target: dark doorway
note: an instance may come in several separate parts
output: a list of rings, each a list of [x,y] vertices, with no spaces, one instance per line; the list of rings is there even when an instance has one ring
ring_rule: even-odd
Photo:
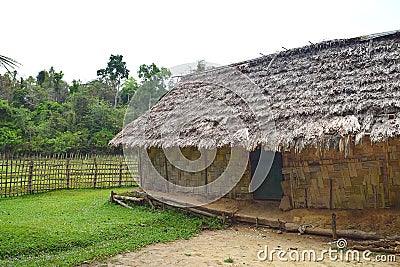
[[[261,182],[262,181],[261,185],[255,190],[253,195],[254,199],[263,200],[280,200],[283,195],[283,191],[281,186],[282,176],[282,154],[278,152],[266,151],[264,150],[261,159],[260,157],[261,153],[261,149],[258,149],[250,153],[250,159],[252,179],[257,179]],[[261,164],[257,171],[256,173],[256,169],[260,163]],[[260,176],[260,172],[263,177],[256,177],[257,175]]]

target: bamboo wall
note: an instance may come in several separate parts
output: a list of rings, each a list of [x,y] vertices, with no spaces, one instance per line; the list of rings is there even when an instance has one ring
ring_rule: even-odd
[[[170,182],[177,185],[188,187],[195,187],[204,185],[210,183],[219,177],[223,173],[227,166],[231,155],[230,148],[219,148],[212,164],[204,170],[196,172],[189,172],[180,170],[170,163],[164,154],[163,149],[152,147],[147,152],[152,164],[160,175]],[[253,196],[249,193],[248,189],[250,181],[250,170],[248,166],[240,181],[227,196],[234,199],[249,199]],[[158,183],[156,183],[143,156],[141,156],[141,186],[147,189],[156,190],[164,192],[168,192],[169,188],[160,188]],[[200,152],[194,147],[187,147],[181,149],[183,155],[190,160],[194,160],[200,157]],[[209,187],[209,191],[203,193],[209,196],[220,195],[221,193],[221,188],[215,186]]]
[[[351,144],[349,154],[345,157],[344,153],[337,150],[324,151],[320,152],[314,148],[307,149],[298,154],[293,151],[283,153],[283,179],[282,186],[284,190],[284,194],[290,196],[293,208],[338,208],[349,209],[380,208],[400,205],[400,143],[398,139],[393,139],[386,142],[371,144],[367,137],[362,144],[357,145]]]
[[[283,176],[282,187],[285,195],[290,197],[293,208],[317,208],[350,209],[379,208],[394,206],[400,206],[400,143],[398,139],[394,139],[372,145],[367,137],[362,144],[357,145],[351,144],[348,156],[337,150],[321,151],[311,147],[297,154],[293,151],[283,152]],[[185,172],[173,166],[166,158],[162,150],[157,148],[152,148],[147,151],[151,162],[159,174],[174,184],[193,187],[209,183],[221,175],[229,162],[230,148],[220,148],[213,163],[205,170],[197,172]],[[248,165],[246,171],[237,185],[227,196],[234,199],[252,199],[252,194],[248,190],[251,173]],[[146,188],[168,192],[168,188],[156,188],[156,184],[147,169],[142,166],[142,182],[146,183]],[[194,147],[182,149],[182,153],[189,159],[194,160],[200,156],[200,152]],[[212,195],[220,192],[221,188],[214,188],[206,194]]]

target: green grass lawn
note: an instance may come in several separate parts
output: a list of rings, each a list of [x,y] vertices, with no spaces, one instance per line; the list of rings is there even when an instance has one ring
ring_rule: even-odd
[[[110,193],[109,189],[82,189],[78,190],[63,190],[34,195],[11,198],[0,199],[0,266],[72,266],[96,259],[102,259],[120,253],[138,249],[152,243],[169,241],[181,238],[186,239],[199,232],[205,223],[212,228],[221,228],[220,222],[214,220],[190,216],[182,212],[169,210],[163,211],[152,211],[147,207],[136,207],[129,209],[109,203],[108,198]],[[117,190],[119,192],[125,192],[127,188]]]

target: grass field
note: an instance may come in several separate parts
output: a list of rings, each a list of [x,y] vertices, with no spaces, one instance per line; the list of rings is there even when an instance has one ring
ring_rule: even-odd
[[[97,259],[102,259],[123,252],[135,250],[152,243],[169,241],[181,238],[186,239],[200,231],[205,223],[212,228],[221,228],[221,223],[215,220],[189,216],[182,212],[169,210],[163,211],[152,211],[147,207],[136,207],[128,209],[107,202],[111,190],[101,189],[80,189],[78,190],[60,190],[41,194],[10,198],[0,199],[0,266],[72,266]],[[118,189],[118,192],[125,192],[127,188]]]

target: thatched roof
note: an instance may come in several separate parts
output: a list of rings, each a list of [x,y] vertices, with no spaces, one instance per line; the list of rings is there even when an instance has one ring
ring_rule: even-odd
[[[113,147],[121,144],[131,147],[162,147],[181,146],[218,147],[228,145],[233,146],[240,145],[250,150],[261,144],[270,149],[302,148],[307,145],[318,145],[326,148],[347,142],[350,136],[358,142],[367,134],[374,143],[400,134],[400,31],[394,31],[389,33],[366,36],[349,39],[328,41],[282,52],[196,74],[185,76],[180,83],[148,112],[126,126],[110,143]]]

